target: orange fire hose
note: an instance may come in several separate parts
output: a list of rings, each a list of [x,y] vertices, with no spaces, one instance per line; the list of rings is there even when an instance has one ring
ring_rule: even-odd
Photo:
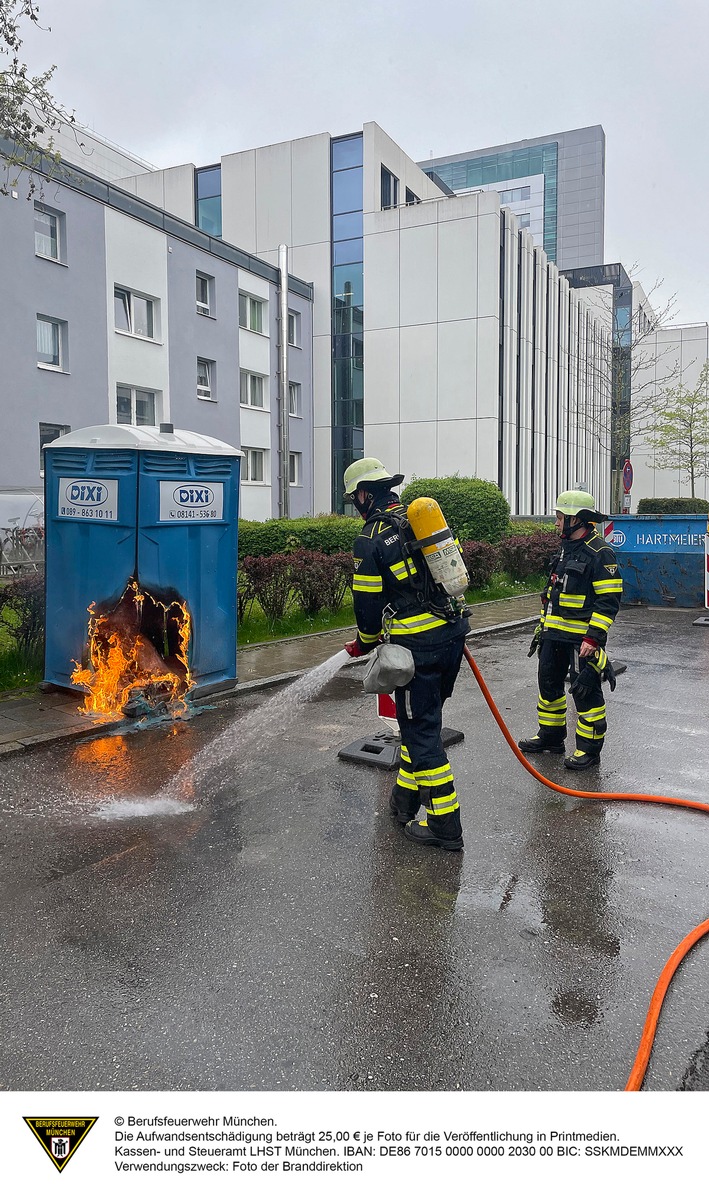
[[[638,793],[607,793],[582,791],[562,786],[548,779],[533,767],[515,743],[489,691],[470,649],[465,644],[464,653],[491,712],[508,744],[523,767],[537,780],[556,792],[585,799],[624,800],[668,804],[703,811],[709,813],[709,804],[680,798]],[[694,928],[680,943],[665,964],[653,993],[641,1037],[639,1048],[624,1091],[640,1091],[650,1057],[661,1008],[671,980],[683,958],[696,943],[709,933],[709,919]]]

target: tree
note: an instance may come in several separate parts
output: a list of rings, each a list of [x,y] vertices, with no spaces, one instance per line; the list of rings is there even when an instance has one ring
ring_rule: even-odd
[[[0,174],[0,195],[7,195],[24,174],[28,198],[37,190],[37,171],[45,175],[58,165],[61,157],[53,149],[53,134],[64,124],[75,125],[75,115],[66,111],[50,93],[48,86],[56,68],[52,66],[41,74],[33,76],[19,55],[23,42],[20,30],[24,20],[40,28],[38,5],[32,0],[0,0],[0,56],[6,57],[7,65],[0,73],[0,134],[12,144],[11,151],[4,154],[4,176]]]
[[[654,408],[654,420],[648,425],[645,436],[648,445],[656,451],[656,467],[678,471],[688,483],[692,500],[696,498],[696,482],[709,474],[709,358],[702,367],[695,387],[691,390],[686,388],[681,381],[676,387],[667,388],[657,398]]]

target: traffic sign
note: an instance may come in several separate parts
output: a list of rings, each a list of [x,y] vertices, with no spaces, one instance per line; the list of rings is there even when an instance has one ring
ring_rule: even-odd
[[[630,460],[625,460],[623,468],[623,482],[624,490],[627,494],[631,491],[633,480],[633,469]]]

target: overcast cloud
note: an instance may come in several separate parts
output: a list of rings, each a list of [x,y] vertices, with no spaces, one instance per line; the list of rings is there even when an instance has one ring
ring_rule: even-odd
[[[80,121],[159,167],[188,161],[203,166],[230,152],[320,132],[347,133],[374,119],[416,160],[599,123],[606,131],[606,260],[639,265],[645,290],[662,278],[661,302],[677,292],[676,321],[709,321],[706,197],[709,193],[709,157],[707,150],[709,6],[705,0],[486,0],[348,0],[248,3],[238,0],[40,0],[41,17],[52,32],[29,31],[24,52],[33,71],[57,63],[53,91]]]

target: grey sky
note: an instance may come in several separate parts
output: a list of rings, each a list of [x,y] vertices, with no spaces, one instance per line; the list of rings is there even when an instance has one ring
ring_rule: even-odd
[[[709,183],[707,143],[709,10],[706,0],[471,0],[318,0],[250,2],[235,0],[40,0],[41,17],[52,33],[27,32],[24,52],[33,71],[57,63],[54,92],[82,122],[160,167],[190,160],[202,166],[229,152],[324,131],[340,135],[375,119],[414,159],[419,159],[600,123],[606,132],[606,260],[639,265],[646,290],[660,277],[659,305],[677,292],[676,321],[709,321],[709,258],[705,214]]]

